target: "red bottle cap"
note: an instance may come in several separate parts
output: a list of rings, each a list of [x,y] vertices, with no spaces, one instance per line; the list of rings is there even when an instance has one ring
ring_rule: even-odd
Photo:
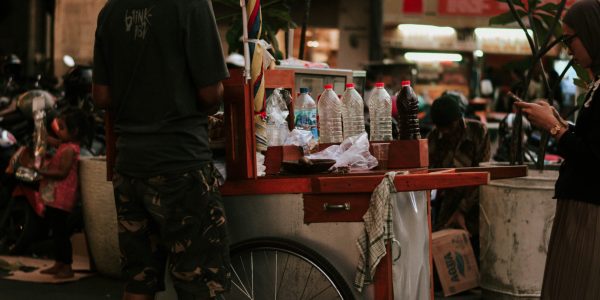
[[[401,86],[409,86],[411,85],[411,81],[409,80],[405,80],[401,82]]]
[[[375,87],[378,88],[382,88],[384,87],[384,83],[382,82],[377,82],[376,84],[375,82]]]
[[[354,83],[347,83],[346,86],[346,88],[354,88],[355,87]]]
[[[327,84],[323,87],[326,89],[333,89],[333,84]]]

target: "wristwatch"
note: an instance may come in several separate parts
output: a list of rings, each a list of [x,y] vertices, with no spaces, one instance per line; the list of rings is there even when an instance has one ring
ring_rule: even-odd
[[[564,126],[562,124],[558,123],[555,126],[550,129],[550,133],[552,136],[556,136]]]

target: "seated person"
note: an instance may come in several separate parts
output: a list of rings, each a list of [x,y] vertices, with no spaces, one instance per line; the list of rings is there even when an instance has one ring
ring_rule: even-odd
[[[434,101],[431,108],[431,117],[435,127],[428,136],[429,156],[429,163],[431,168],[446,168],[477,167],[479,163],[490,160],[490,142],[487,129],[484,124],[474,120],[464,119],[465,106],[459,97],[452,93],[445,93]],[[478,200],[479,195],[477,187],[462,187],[453,189],[439,190],[433,203],[434,223],[433,229],[438,230],[449,227],[467,230],[471,234],[473,247],[477,257],[479,245],[478,240],[479,209]]]

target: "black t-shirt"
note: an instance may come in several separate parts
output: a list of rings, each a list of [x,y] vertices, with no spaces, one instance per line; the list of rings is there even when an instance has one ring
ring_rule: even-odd
[[[136,177],[145,177],[190,170],[212,159],[208,141],[207,115],[200,107],[196,96],[198,88],[214,84],[228,77],[219,36],[210,0],[109,0],[98,16],[94,54],[94,83],[109,86],[112,100],[111,107],[115,116],[115,130],[118,136],[116,166],[117,172]]]

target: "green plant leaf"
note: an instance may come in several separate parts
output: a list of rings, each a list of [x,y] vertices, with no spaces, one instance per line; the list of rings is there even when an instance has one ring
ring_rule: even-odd
[[[242,50],[243,44],[240,39],[242,36],[242,25],[241,18],[233,21],[229,29],[226,34],[226,40],[229,46],[228,51],[230,53],[242,53],[243,48]]]
[[[535,11],[535,10],[539,3],[541,3],[541,0],[528,0],[528,10],[530,10]]]
[[[512,13],[509,11],[493,17],[489,19],[489,25],[504,25],[512,23],[516,21]],[[521,17],[522,17],[526,16],[526,12],[522,10],[517,10],[517,14]]]
[[[586,89],[588,83],[591,83],[592,79],[587,69],[583,68],[582,66],[577,63],[574,63],[573,66],[574,70],[575,70],[578,77],[586,83]]]
[[[261,0],[262,24],[263,28],[260,39],[263,39],[274,46],[274,53],[280,52],[277,43],[274,39],[277,33],[281,30],[286,30],[290,28],[295,28],[296,24],[292,20],[288,4],[289,0]],[[239,6],[239,0],[213,0],[214,4],[218,4],[233,9],[228,9],[227,12],[220,16],[216,16],[219,21],[224,22],[228,22],[230,26],[226,36],[227,43],[229,44],[229,52],[232,53],[236,52],[241,53],[243,49],[243,44],[240,40],[242,33],[242,29],[241,12]]]
[[[559,8],[559,4],[553,3],[547,3],[538,7],[537,6],[537,10],[546,12],[552,15],[555,15]]]
[[[546,27],[546,33],[552,25],[556,17],[545,14],[538,14],[534,17],[542,20]],[[553,33],[553,37],[557,38],[561,37],[563,33],[562,28],[560,21],[559,22],[555,27]]]
[[[545,40],[548,34],[548,28],[545,27],[543,22],[539,19],[534,17],[533,22],[533,26],[531,26],[531,27],[536,38],[540,43]]]

